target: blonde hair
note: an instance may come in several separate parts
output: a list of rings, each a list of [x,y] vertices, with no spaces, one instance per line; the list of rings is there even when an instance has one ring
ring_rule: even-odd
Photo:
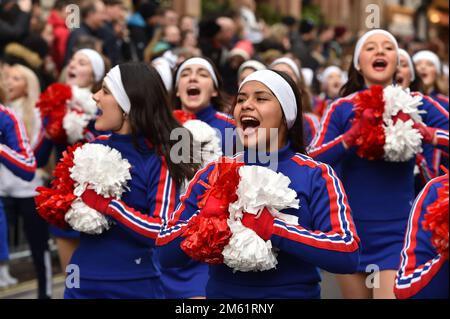
[[[36,115],[35,106],[41,93],[39,80],[34,72],[29,68],[15,63],[12,67],[20,72],[24,79],[26,83],[26,91],[27,93],[23,100],[23,102],[19,105],[21,109],[22,113],[22,120],[24,124],[27,134],[31,140],[35,137],[31,135],[33,134],[37,124],[36,121]]]

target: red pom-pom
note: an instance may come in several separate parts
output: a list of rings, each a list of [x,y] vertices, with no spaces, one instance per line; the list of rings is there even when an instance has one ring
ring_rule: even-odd
[[[196,118],[195,114],[191,113],[181,110],[176,110],[172,112],[174,117],[182,126],[187,121],[196,119]]]
[[[223,257],[222,252],[224,248],[228,243],[231,236],[232,235],[227,223],[227,216],[214,216],[205,218],[201,214],[191,219],[186,230],[182,235],[185,239],[180,246],[183,251],[194,260],[205,262],[209,264],[219,264],[223,263]]]
[[[448,259],[449,255],[449,187],[448,174],[447,179],[443,182],[443,186],[437,190],[438,197],[435,202],[428,206],[427,211],[424,217],[423,226],[424,230],[432,231],[432,243],[438,252],[444,259]]]
[[[385,135],[383,127],[383,116],[385,104],[382,86],[375,85],[368,90],[361,92],[356,96],[354,112],[355,112],[355,117],[353,121],[353,125],[356,125],[361,119],[365,110],[370,109],[373,111],[374,119],[373,123],[365,123],[361,126],[360,135],[356,140],[355,145],[357,148],[357,155],[368,160],[377,160],[383,158],[384,154]]]
[[[41,116],[47,120],[46,127],[46,131],[50,138],[57,143],[64,143],[67,139],[65,131],[63,127],[63,120],[67,110],[66,104],[72,97],[72,92],[70,86],[60,83],[56,83],[49,86],[40,96],[36,105],[39,109],[41,113]]]
[[[53,174],[56,178],[51,182],[52,188],[39,187],[35,190],[40,194],[35,197],[36,206],[38,214],[50,224],[62,228],[68,228],[68,225],[64,219],[65,214],[69,209],[76,197],[73,193],[74,189],[74,182],[70,177],[70,168],[73,167],[74,153],[75,150],[83,144],[77,144],[69,147],[64,151],[61,159],[54,169]]]

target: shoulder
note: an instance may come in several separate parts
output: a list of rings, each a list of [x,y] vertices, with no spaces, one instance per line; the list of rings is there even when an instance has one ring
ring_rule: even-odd
[[[220,112],[217,111],[214,116],[215,116],[216,119],[228,124],[234,126],[236,125],[235,121],[231,115],[226,113]]]

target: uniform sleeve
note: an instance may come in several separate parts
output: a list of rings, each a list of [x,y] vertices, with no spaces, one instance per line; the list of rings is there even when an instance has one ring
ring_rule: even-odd
[[[113,200],[108,207],[108,215],[114,219],[122,227],[126,230],[138,240],[148,244],[148,239],[156,240],[161,230],[162,224],[167,217],[170,211],[173,211],[176,201],[176,188],[175,183],[170,176],[168,168],[164,161],[157,168],[153,170],[148,179],[149,182],[147,192],[146,204],[148,208],[148,214],[144,214],[127,205],[124,201],[118,200]]]
[[[163,267],[180,267],[185,265],[190,259],[180,248],[180,244],[183,239],[181,235],[185,230],[191,218],[197,215],[199,211],[198,202],[198,198],[207,190],[203,182],[207,181],[209,173],[214,167],[214,163],[211,164],[199,171],[190,182],[184,195],[182,195],[179,205],[173,213],[172,212],[164,224],[162,229],[156,241],[156,245],[159,246],[160,256],[160,262]]]
[[[31,147],[22,124],[14,114],[6,110],[0,110],[0,130],[4,144],[0,144],[0,163],[4,165],[17,176],[27,181],[31,181],[34,177],[36,169],[36,163],[35,158],[31,150]]]
[[[413,93],[414,96],[422,96],[422,101],[424,105],[421,107],[427,112],[423,116],[424,123],[429,127],[438,129],[437,134],[438,146],[427,145],[429,144],[423,146],[424,151],[423,152],[429,170],[433,177],[437,176],[439,171],[440,161],[442,155],[442,151],[448,152],[448,134],[449,116],[448,111],[437,102],[430,97],[417,93]]]
[[[342,158],[346,151],[346,150],[343,144],[344,125],[342,117],[338,109],[343,102],[338,100],[327,108],[326,112],[322,118],[318,132],[308,148],[308,154],[316,160],[330,164],[336,164]]]
[[[428,205],[432,204],[437,198],[436,180],[441,180],[446,177],[441,177],[428,183],[417,198],[413,206],[409,219],[403,247],[401,254],[400,268],[397,273],[395,283],[394,291],[397,298],[402,299],[411,298],[422,290],[432,279],[443,265],[445,261],[437,252],[433,246],[431,240],[431,233],[423,229],[422,223],[427,210]]]
[[[359,262],[359,239],[352,218],[346,195],[341,183],[330,166],[323,164],[319,164],[311,178],[311,188],[309,204],[313,219],[312,229],[306,229],[301,226],[290,225],[280,219],[275,219],[273,235],[271,239],[274,246],[294,256],[332,273],[355,273]]]

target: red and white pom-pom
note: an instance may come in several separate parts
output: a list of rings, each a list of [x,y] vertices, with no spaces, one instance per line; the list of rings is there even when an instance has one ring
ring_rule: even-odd
[[[98,144],[85,144],[74,152],[74,166],[70,169],[71,177],[75,183],[74,195],[80,197],[88,187],[96,191],[96,193],[105,197],[109,197],[120,198],[127,189],[127,181],[131,179],[130,170],[131,166],[127,160],[122,158],[120,152],[107,146]],[[83,202],[77,201],[71,207],[65,216],[66,220],[75,230],[91,234],[100,234],[103,230],[108,229],[108,223],[105,217],[100,213],[87,207]]]
[[[81,88],[77,86],[72,86],[72,98],[69,103],[70,109],[80,110],[86,115],[91,117],[95,117],[97,113],[98,109],[96,103],[93,99],[93,95],[91,91],[86,88]]]
[[[84,132],[89,122],[90,118],[88,115],[74,111],[70,111],[66,113],[66,114],[63,120],[63,127],[66,133],[69,144],[72,144],[77,142],[83,140],[84,136]]]
[[[275,268],[277,263],[276,254],[272,246],[271,241],[265,241],[261,238],[252,230],[244,226],[241,221],[244,212],[257,215],[265,208],[276,217],[284,219],[293,224],[298,224],[298,217],[279,213],[278,211],[288,208],[299,208],[299,201],[296,192],[288,187],[291,182],[289,178],[281,173],[277,173],[267,168],[258,166],[244,166],[239,169],[240,181],[236,193],[238,197],[237,201],[229,205],[230,216],[228,222],[232,235],[227,246],[223,249],[224,263],[235,271],[263,271]]]
[[[228,222],[232,235],[227,246],[225,246],[222,252],[224,259],[224,264],[233,269],[233,272],[239,271],[243,272],[258,271],[265,271],[275,268],[278,262],[276,258],[277,255],[273,248],[270,240],[265,241],[260,237],[253,230],[246,227],[242,224],[240,220],[234,220],[229,219]]]
[[[427,207],[427,212],[424,217],[423,224],[423,229],[432,232],[431,241],[436,250],[442,257],[444,259],[448,260],[449,256],[449,188],[448,171],[446,177],[446,180],[442,183],[443,185],[437,191],[438,199]]]
[[[409,89],[405,91],[401,86],[396,86],[392,85],[385,88],[383,92],[385,103],[385,107],[383,115],[384,122],[383,127],[385,133],[384,160],[392,162],[406,162],[422,152],[422,136],[417,129],[413,129],[414,122],[421,123],[422,119],[420,115],[424,111],[419,111],[418,107],[422,104],[422,98],[418,96],[414,97],[410,95]],[[400,112],[409,115],[412,119],[405,122],[399,119],[395,122],[391,119]]]

